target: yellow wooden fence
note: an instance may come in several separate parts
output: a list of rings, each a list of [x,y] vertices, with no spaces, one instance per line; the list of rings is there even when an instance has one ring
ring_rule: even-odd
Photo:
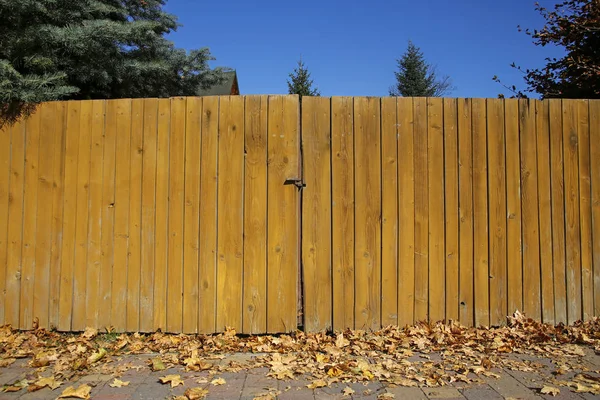
[[[497,325],[517,309],[548,323],[570,322],[600,314],[600,100],[566,100],[304,97],[301,110],[297,96],[229,96],[223,97],[57,102],[43,104],[31,118],[0,131],[0,323],[28,330],[36,325],[77,331],[89,326],[112,326],[119,331],[217,332],[229,327],[248,333],[294,331],[300,310],[307,330],[354,328],[366,329],[421,320],[454,319],[468,325]],[[301,191],[294,184],[301,177],[306,185]],[[302,306],[297,308],[298,288],[302,289]]]

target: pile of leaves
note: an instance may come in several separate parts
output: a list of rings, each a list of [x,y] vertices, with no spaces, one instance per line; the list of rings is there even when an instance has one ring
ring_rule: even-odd
[[[231,329],[216,335],[193,335],[156,333],[148,334],[99,334],[97,330],[89,328],[81,334],[63,334],[40,329],[26,332],[16,331],[7,326],[0,328],[0,367],[7,367],[19,359],[27,359],[28,367],[35,369],[36,379],[7,386],[3,390],[20,390],[24,387],[31,391],[47,387],[54,389],[69,380],[92,373],[113,374],[119,378],[129,366],[114,362],[122,355],[149,354],[147,368],[158,371],[177,366],[187,371],[207,371],[210,375],[256,368],[268,368],[268,376],[279,380],[310,379],[310,388],[326,387],[334,383],[361,382],[375,380],[398,386],[443,386],[454,382],[477,383],[485,377],[499,377],[502,368],[524,371],[535,371],[543,366],[535,362],[511,358],[511,354],[550,358],[554,369],[550,384],[572,388],[576,391],[600,394],[600,378],[582,362],[586,351],[600,353],[600,318],[570,326],[541,324],[518,312],[507,319],[506,326],[495,328],[467,328],[455,322],[430,324],[422,323],[406,328],[388,327],[376,332],[353,330],[330,333],[305,333],[300,331],[276,336],[241,336]],[[229,353],[249,353],[256,355],[242,362],[218,363]],[[163,383],[180,384],[178,374],[161,377]],[[187,397],[203,398],[199,388],[197,393],[188,393]],[[568,381],[560,378],[574,372],[576,376]],[[116,379],[112,384],[123,386],[127,383]],[[544,387],[549,393],[559,389]],[[225,383],[214,379],[212,385]]]

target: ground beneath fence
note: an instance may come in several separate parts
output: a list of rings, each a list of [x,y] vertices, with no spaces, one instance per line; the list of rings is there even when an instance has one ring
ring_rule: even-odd
[[[290,335],[241,337],[231,330],[219,335],[173,335],[158,333],[148,335],[103,333],[90,329],[79,335],[54,333],[42,330],[18,332],[6,327],[0,328],[0,399],[47,399],[68,398],[119,399],[304,399],[308,398],[363,399],[452,399],[519,399],[536,398],[593,399],[600,395],[600,319],[567,327],[543,325],[516,314],[505,327],[490,329],[467,328],[454,324],[419,325],[403,329],[388,328],[378,332],[351,331],[311,334],[299,332]]]

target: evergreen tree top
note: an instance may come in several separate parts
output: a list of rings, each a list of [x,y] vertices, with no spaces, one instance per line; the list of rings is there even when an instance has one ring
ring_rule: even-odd
[[[320,96],[320,92],[315,88],[312,87],[313,83],[313,79],[310,79],[311,74],[306,67],[302,59],[300,59],[297,66],[292,73],[289,74],[290,80],[287,81],[289,94],[296,94],[302,96]]]

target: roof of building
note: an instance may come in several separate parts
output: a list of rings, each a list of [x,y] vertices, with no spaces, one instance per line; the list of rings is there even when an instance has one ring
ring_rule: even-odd
[[[209,96],[226,95],[230,95],[232,91],[232,87],[237,84],[237,78],[236,71],[229,71],[223,73],[225,78],[223,82],[219,84],[213,86],[208,89],[198,89],[198,96]]]

